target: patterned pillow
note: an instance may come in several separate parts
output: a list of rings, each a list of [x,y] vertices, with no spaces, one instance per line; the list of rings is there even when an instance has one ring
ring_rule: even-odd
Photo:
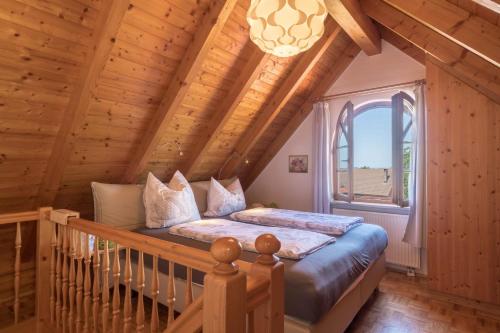
[[[168,185],[164,184],[151,173],[149,173],[143,196],[146,215],[146,227],[151,228],[158,228],[169,227],[178,224],[192,221],[199,220],[200,216],[196,206],[193,193],[189,184],[182,174],[177,170]]]
[[[244,210],[246,207],[244,193],[238,178],[226,187],[226,188],[213,178],[212,177],[207,197],[207,211],[203,214],[208,217],[218,217],[230,214],[234,212]]]

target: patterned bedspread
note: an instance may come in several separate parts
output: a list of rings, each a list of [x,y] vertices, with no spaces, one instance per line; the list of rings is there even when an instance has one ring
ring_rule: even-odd
[[[231,219],[238,221],[268,226],[273,226],[299,229],[337,236],[342,235],[351,229],[358,226],[365,221],[362,217],[343,216],[330,214],[323,214],[282,209],[268,208],[255,208],[234,213],[230,215]]]
[[[300,259],[335,241],[334,237],[329,236],[319,233],[288,228],[271,227],[244,223],[221,219],[209,219],[180,224],[169,228],[169,233],[201,241],[210,243],[221,237],[233,237],[239,240],[242,245],[243,249],[247,251],[256,252],[254,244],[256,238],[262,234],[271,233],[277,237],[281,243],[281,249],[277,254],[279,257],[291,259]]]

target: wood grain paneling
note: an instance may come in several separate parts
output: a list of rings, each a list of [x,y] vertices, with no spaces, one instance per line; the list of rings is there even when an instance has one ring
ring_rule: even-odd
[[[428,244],[430,285],[437,290],[491,303],[500,303],[500,111],[500,106],[463,82],[452,76],[431,62],[427,62],[428,154]]]

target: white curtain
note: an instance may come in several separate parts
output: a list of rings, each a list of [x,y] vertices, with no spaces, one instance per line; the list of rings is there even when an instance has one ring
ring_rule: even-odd
[[[314,121],[313,134],[314,138],[313,143],[314,187],[314,211],[318,213],[330,214],[330,204],[332,197],[332,175],[331,136],[330,112],[327,103],[319,102],[314,105]]]
[[[410,206],[410,214],[403,241],[408,243],[416,247],[421,248],[423,243],[423,238],[426,213],[425,205],[426,197],[426,152],[425,139],[426,133],[424,84],[420,84],[415,89],[415,105],[414,128],[415,128],[413,140],[413,149],[412,170],[410,180],[409,202]]]

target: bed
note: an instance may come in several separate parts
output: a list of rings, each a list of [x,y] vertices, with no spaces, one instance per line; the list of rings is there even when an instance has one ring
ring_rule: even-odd
[[[285,266],[285,332],[290,333],[317,332],[343,332],[347,327],[359,310],[376,288],[385,272],[385,260],[384,251],[387,245],[387,235],[383,229],[377,226],[368,224],[363,224],[338,237],[335,243],[329,244],[300,260],[281,259]],[[151,229],[140,227],[133,230],[138,233],[205,250],[209,249],[211,244],[184,237],[170,234],[168,229]],[[185,274],[180,267],[175,267],[177,298],[175,305],[176,311],[182,311],[184,304],[182,297],[185,284],[184,280]],[[203,276],[200,272],[193,272],[194,294],[201,293]],[[159,266],[161,279],[167,279],[168,273],[168,263],[160,261]],[[252,263],[257,255],[253,252],[243,251],[241,259]],[[146,275],[151,274],[151,258],[145,258]],[[166,304],[166,290],[160,290],[159,301]],[[193,187],[197,200],[204,200],[202,191],[198,194],[194,183]]]

